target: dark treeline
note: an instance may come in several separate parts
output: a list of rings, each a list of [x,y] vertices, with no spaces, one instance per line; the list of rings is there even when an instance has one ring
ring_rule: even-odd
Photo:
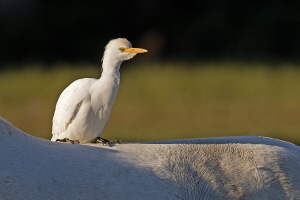
[[[189,59],[193,60],[227,58],[232,59],[264,59],[297,60],[300,52],[300,1],[224,1],[220,0],[202,1],[160,1],[148,0],[144,1],[130,0],[123,0],[105,1],[101,0],[83,1],[79,0],[67,1],[43,0],[28,0],[24,1],[10,0],[1,0],[0,6],[1,64],[12,63],[20,63],[30,61],[50,62],[65,61],[74,62],[78,61],[97,62],[101,59],[103,48],[109,40],[118,37],[126,37],[137,47],[149,48],[149,59]]]

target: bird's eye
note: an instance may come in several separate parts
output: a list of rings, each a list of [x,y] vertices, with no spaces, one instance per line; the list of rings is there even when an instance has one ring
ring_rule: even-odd
[[[122,47],[118,49],[122,52],[124,52],[125,48],[122,48]]]

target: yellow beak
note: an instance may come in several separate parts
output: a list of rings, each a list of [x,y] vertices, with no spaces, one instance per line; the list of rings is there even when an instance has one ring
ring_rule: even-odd
[[[148,50],[139,48],[124,48],[124,52],[137,53],[144,53],[148,52]]]

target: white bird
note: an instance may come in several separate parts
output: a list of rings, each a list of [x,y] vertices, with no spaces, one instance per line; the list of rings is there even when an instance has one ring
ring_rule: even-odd
[[[66,138],[73,141],[77,140],[81,143],[88,143],[93,141],[97,138],[100,138],[105,125],[109,119],[111,111],[119,87],[120,79],[120,73],[119,71],[121,63],[132,58],[138,53],[144,53],[148,50],[139,48],[131,48],[132,46],[128,40],[124,38],[119,38],[110,41],[106,46],[102,61],[102,74],[100,79],[88,78],[79,79],[70,84],[61,94],[58,100],[53,118],[52,133],[53,134],[52,141],[63,140]]]

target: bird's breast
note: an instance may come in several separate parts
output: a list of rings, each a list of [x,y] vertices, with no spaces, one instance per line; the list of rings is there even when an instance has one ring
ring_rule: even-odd
[[[118,91],[119,85],[119,80],[120,82],[119,76],[103,76],[96,82],[92,85],[89,92],[90,92],[91,98],[91,106],[94,112],[94,113],[98,115],[100,119],[105,119],[109,117],[112,107]]]

